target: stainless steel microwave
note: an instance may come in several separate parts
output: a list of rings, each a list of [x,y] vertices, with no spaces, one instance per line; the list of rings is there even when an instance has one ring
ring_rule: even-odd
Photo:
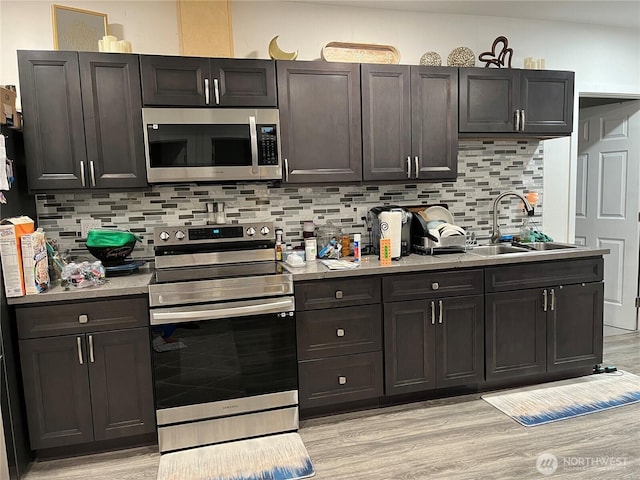
[[[147,177],[149,183],[157,183],[273,180],[282,179],[280,147],[279,114],[277,109],[212,109],[182,108],[142,108]]]

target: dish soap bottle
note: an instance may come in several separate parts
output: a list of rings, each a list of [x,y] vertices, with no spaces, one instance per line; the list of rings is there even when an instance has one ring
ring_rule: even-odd
[[[523,224],[520,233],[520,242],[524,243],[528,243],[532,241],[531,238],[531,229],[529,224],[529,220],[530,219],[527,218],[523,219]]]

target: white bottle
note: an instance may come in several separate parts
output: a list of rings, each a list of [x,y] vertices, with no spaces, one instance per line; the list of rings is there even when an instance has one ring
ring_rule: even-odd
[[[305,239],[305,257],[306,261],[315,261],[317,254],[317,242],[315,237]]]

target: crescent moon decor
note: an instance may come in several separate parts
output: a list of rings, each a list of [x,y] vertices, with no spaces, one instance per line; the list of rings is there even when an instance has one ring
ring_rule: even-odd
[[[286,52],[280,49],[277,43],[279,36],[275,36],[270,42],[268,48],[271,59],[278,60],[295,60],[298,55],[298,51],[292,52]]]

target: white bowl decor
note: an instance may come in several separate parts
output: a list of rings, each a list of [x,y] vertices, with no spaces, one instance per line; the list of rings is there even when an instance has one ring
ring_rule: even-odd
[[[456,47],[449,55],[447,61],[447,66],[467,67],[471,67],[475,66],[475,54],[470,48],[466,47]]]

